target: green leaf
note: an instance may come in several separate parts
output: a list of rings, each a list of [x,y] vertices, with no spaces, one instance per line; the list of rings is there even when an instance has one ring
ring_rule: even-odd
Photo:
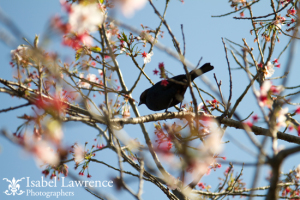
[[[82,47],[81,49],[80,47],[76,52],[76,53],[75,57],[76,61],[80,58],[83,51]]]
[[[95,53],[97,53],[101,52],[102,49],[100,47],[96,46],[92,47],[91,46],[90,50]]]
[[[122,35],[125,42],[128,42],[128,40],[126,35],[123,31]]]

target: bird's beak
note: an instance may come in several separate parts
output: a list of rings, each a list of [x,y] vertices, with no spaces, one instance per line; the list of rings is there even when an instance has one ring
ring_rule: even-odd
[[[143,102],[139,102],[138,106],[140,106],[142,103]]]

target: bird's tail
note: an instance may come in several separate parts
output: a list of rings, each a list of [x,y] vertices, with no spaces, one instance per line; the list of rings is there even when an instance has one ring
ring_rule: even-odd
[[[210,63],[207,63],[205,64],[201,67],[190,72],[191,78],[193,80],[197,77],[201,75],[214,69],[213,65],[212,67]]]

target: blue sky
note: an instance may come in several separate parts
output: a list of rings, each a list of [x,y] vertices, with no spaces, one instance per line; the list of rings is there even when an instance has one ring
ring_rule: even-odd
[[[183,4],[176,0],[172,0],[169,6],[166,19],[178,41],[182,43],[181,26],[183,23],[186,42],[186,58],[195,65],[202,56],[202,63],[210,62],[215,68],[213,72],[205,76],[213,82],[213,73],[222,81],[223,94],[227,99],[229,88],[229,79],[223,44],[221,38],[227,38],[242,45],[242,38],[245,38],[250,46],[254,47],[254,55],[259,55],[254,41],[255,36],[250,34],[251,25],[250,21],[232,19],[235,14],[220,18],[214,18],[210,16],[222,14],[233,11],[227,1],[187,1]],[[29,41],[33,41],[35,34],[42,36],[47,32],[49,21],[55,14],[63,14],[59,1],[36,1],[32,0],[22,1],[10,0],[12,1],[0,1],[1,12],[11,19],[22,33]],[[10,180],[14,177],[18,180],[22,177],[29,177],[33,180],[40,180],[42,175],[32,156],[17,146],[0,136],[0,157],[2,164],[0,175],[0,199],[10,199],[15,197],[7,196],[2,193],[7,187],[7,183],[1,179],[6,178]],[[158,62],[164,62],[166,69],[175,75],[185,73],[181,63],[155,47],[153,59],[146,67],[145,71],[154,82],[160,81],[159,76],[154,76],[152,71],[158,68]],[[69,146],[75,142],[83,144],[87,141],[92,142],[97,134],[95,130],[82,124],[71,122],[64,125],[65,138],[64,143]],[[148,3],[145,8],[135,13],[134,17],[129,19],[117,12],[117,19],[141,30],[140,24],[154,28],[158,26],[159,20]],[[10,59],[10,50],[15,49],[17,45],[26,43],[19,38],[16,46],[9,46],[0,42],[0,77],[5,79],[12,80],[13,70],[9,65]],[[16,117],[32,111],[29,107],[6,113],[0,113],[0,128],[4,128],[13,133],[22,121]],[[226,156],[228,161],[236,161],[252,163],[256,161],[256,157],[247,154],[232,142],[225,145],[222,156]],[[139,72],[127,56],[120,56],[118,61],[128,88],[132,86]],[[245,72],[235,69],[232,73],[233,79],[233,101],[237,99],[248,83],[248,78]],[[69,48],[60,46],[60,37],[53,37],[49,42],[46,48],[52,51],[56,51],[63,60],[74,59],[74,52]],[[119,174],[102,165],[91,164],[92,180],[110,180]],[[246,117],[253,111],[261,116],[251,90],[237,111],[242,118]],[[233,128],[228,128],[226,133],[257,153],[257,151],[243,131],[239,131]],[[165,198],[164,194],[151,183],[145,183],[143,199]],[[223,164],[222,168],[204,177],[201,181],[211,185],[213,189],[217,187],[219,182],[217,177],[222,177],[227,165]],[[26,101],[0,93],[0,110],[6,108],[24,103]],[[117,156],[108,149],[97,154],[96,158],[117,167]],[[292,86],[299,85],[298,77],[299,71],[299,58],[295,58],[288,85]],[[255,16],[272,12],[268,2],[264,1],[253,6],[253,11]],[[122,191],[118,193],[115,189],[107,188],[100,188],[99,191],[107,194],[116,195],[116,199],[134,199],[126,192]],[[295,155],[288,158],[283,165],[282,171],[287,172],[299,163],[299,155]],[[143,76],[141,82],[133,93],[133,98],[137,100],[144,89],[152,86]],[[143,141],[142,131],[129,124],[124,130],[132,137]],[[82,188],[74,188],[68,189],[62,188],[66,191],[74,191],[76,199],[83,198],[94,198]],[[247,184],[247,189],[251,186],[254,169],[247,166],[244,170],[243,179]],[[273,61],[288,41],[287,36],[281,36],[274,53]],[[288,57],[284,54],[280,60],[282,67],[276,70],[273,77],[281,76]],[[159,41],[174,50],[172,42],[164,26],[164,38]],[[269,184],[264,180],[268,174],[268,167],[264,167],[259,182],[259,187]],[[126,176],[125,180],[129,180],[132,188],[137,192],[137,179]],[[154,130],[153,123],[145,123],[146,127],[154,141]],[[154,113],[143,105],[138,108],[141,115]],[[153,1],[162,14],[165,1]],[[233,58],[229,55],[231,67],[238,67]],[[196,83],[204,89],[209,89],[197,78]],[[5,26],[0,23],[0,31],[11,31]],[[72,170],[74,165],[69,164],[70,171],[77,175],[79,171]],[[54,191],[50,188],[40,188],[36,190],[47,191]],[[296,146],[281,141],[279,145],[290,146]],[[125,169],[137,173],[125,163]],[[187,94],[184,101],[189,102],[192,98]],[[144,59],[140,57],[136,60],[142,65]],[[235,173],[239,172],[241,166],[235,166]],[[35,198],[22,195],[22,199],[33,199]],[[21,181],[21,188],[25,189],[26,183]],[[64,200],[72,197],[59,197]],[[224,141],[230,140],[225,136]],[[262,136],[257,138],[262,141]],[[268,146],[272,143],[269,139]],[[280,83],[274,80],[274,84]],[[210,99],[206,95],[204,99]],[[296,131],[290,134],[296,135]],[[175,111],[173,107],[170,111]],[[296,98],[294,101],[300,100]]]

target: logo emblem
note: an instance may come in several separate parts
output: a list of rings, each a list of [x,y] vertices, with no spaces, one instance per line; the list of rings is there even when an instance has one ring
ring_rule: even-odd
[[[8,180],[7,178],[3,178],[3,180],[5,180],[11,184],[8,185],[8,189],[10,190],[6,190],[4,193],[7,195],[13,195],[18,194],[16,195],[21,195],[25,192],[21,190],[20,189],[20,185],[18,184],[17,183],[21,181],[23,181],[21,180],[26,178],[22,178],[17,180],[13,177],[12,181]]]

